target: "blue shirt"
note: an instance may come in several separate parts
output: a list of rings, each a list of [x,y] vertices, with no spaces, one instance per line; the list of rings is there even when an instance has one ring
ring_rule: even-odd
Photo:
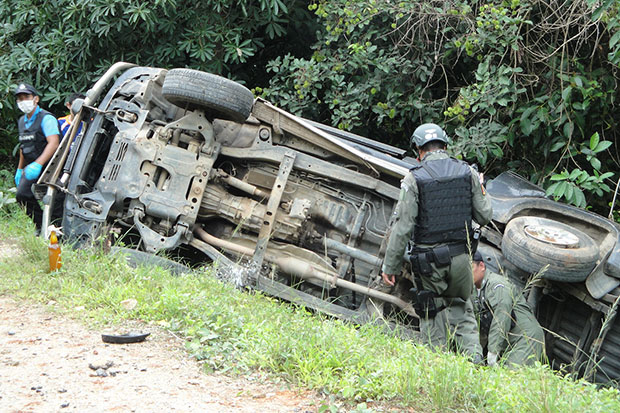
[[[59,129],[58,127],[58,123],[56,119],[53,115],[48,115],[43,118],[41,126],[42,130],[46,137],[53,135],[60,135]],[[34,122],[38,113],[42,110],[38,105],[32,117],[30,118],[25,114],[25,124],[26,128],[30,127]]]

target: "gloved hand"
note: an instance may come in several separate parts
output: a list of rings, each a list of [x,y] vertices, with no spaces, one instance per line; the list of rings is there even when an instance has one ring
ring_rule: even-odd
[[[490,352],[488,352],[487,355],[487,365],[491,367],[493,367],[497,366],[497,363],[498,355],[494,353]]]
[[[17,169],[15,175],[15,179],[14,177],[16,187],[18,187],[23,173],[23,169],[19,168],[21,169]]]
[[[41,173],[43,166],[37,163],[37,162],[33,162],[31,163],[25,167],[24,172],[24,176],[29,180],[34,180],[34,179],[38,178]]]

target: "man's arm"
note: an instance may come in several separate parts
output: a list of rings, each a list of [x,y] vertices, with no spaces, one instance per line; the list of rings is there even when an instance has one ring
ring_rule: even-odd
[[[55,152],[59,145],[59,134],[54,134],[56,135],[51,135],[46,137],[47,143],[43,151],[39,157],[34,161],[41,165],[45,165],[51,158]]]
[[[512,321],[512,315],[513,299],[511,289],[507,283],[506,284],[488,279],[485,289],[485,295],[489,305],[493,314],[493,319],[489,330],[488,345],[488,351],[499,355],[508,347],[508,334],[511,328]]]
[[[25,160],[23,156],[23,154],[21,148],[19,150],[19,155],[18,168],[16,169],[23,169],[25,165]]]
[[[408,174],[403,180],[399,197],[392,220],[390,234],[382,268],[382,279],[389,285],[394,285],[395,281],[395,275],[400,274],[402,266],[402,259],[408,242],[411,238],[415,225],[415,220],[418,213],[417,186],[412,174]]]
[[[60,133],[57,119],[53,116],[48,114],[44,118],[42,122],[41,128],[46,137],[47,143],[43,151],[35,161],[36,162],[41,165],[45,165],[51,158],[55,152],[59,145],[60,139]]]
[[[472,167],[472,194],[473,218],[479,225],[485,225],[491,221],[492,217],[492,208],[490,199],[483,186],[481,176]]]

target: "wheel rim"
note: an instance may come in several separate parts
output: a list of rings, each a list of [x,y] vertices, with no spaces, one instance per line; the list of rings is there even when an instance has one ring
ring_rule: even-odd
[[[579,245],[579,238],[574,234],[568,231],[558,227],[550,225],[538,224],[528,225],[524,227],[524,232],[529,236],[539,241],[563,248],[577,248]]]

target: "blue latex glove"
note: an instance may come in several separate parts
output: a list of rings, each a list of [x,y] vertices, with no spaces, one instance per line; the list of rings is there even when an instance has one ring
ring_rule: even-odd
[[[19,183],[21,179],[23,173],[23,169],[20,168],[19,170],[18,168],[15,174],[15,183],[16,187],[19,186]]]
[[[31,163],[25,167],[24,171],[24,175],[26,179],[31,180],[37,179],[41,173],[43,166],[35,162]]]

